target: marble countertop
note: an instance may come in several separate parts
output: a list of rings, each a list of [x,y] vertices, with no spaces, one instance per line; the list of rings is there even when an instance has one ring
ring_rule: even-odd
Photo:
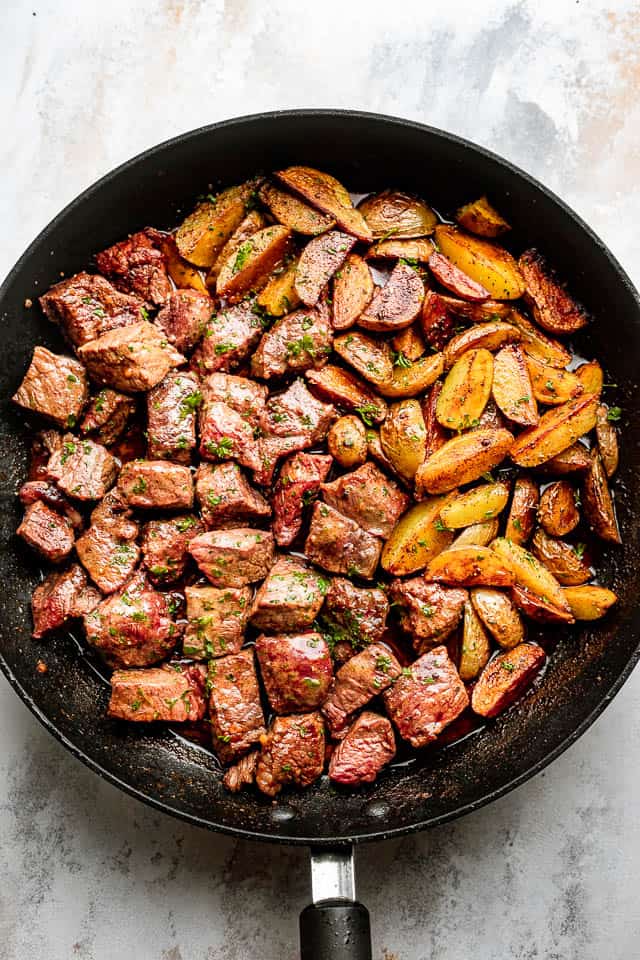
[[[117,164],[156,142],[206,122],[267,109],[329,106],[368,109],[426,121],[481,142],[527,169],[566,199],[603,237],[636,281],[640,281],[640,250],[635,239],[640,218],[639,151],[640,4],[538,0],[398,4],[329,0],[314,5],[286,0],[146,0],[93,4],[79,0],[3,0],[0,18],[4,46],[0,69],[0,167],[1,276],[40,228],[84,187]],[[239,842],[197,830],[152,811],[103,782],[64,751],[35,721],[4,681],[0,682],[0,865],[0,960],[107,960],[122,956],[159,960],[293,960],[297,955],[297,913],[310,898],[306,851]],[[359,895],[372,912],[375,960],[635,960],[640,932],[637,880],[640,833],[637,814],[640,760],[640,675],[637,671],[595,726],[544,773],[486,809],[434,832],[359,849]]]

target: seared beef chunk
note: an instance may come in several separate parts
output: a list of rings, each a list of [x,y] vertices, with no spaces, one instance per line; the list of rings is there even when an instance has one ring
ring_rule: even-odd
[[[51,479],[55,480],[59,488],[68,496],[83,501],[100,500],[115,482],[117,474],[117,462],[105,447],[88,438],[81,439],[71,434],[65,434],[61,449],[52,455],[47,466],[47,471]]]
[[[435,740],[445,727],[459,716],[470,703],[465,687],[448,655],[446,647],[440,646],[424,654],[409,667],[405,667],[394,685],[383,694],[386,709],[401,737],[415,747],[422,747]]]
[[[290,635],[258,636],[256,643],[256,651],[263,681],[273,711],[278,714],[294,713],[316,709],[325,701],[333,679],[332,663],[328,645],[317,631]]]
[[[88,643],[97,650],[108,665],[114,668],[153,665],[168,656],[175,644],[177,630],[169,612],[169,597],[154,590],[142,572],[138,572],[121,590],[106,599],[84,617],[84,622]]]
[[[109,388],[104,388],[90,401],[80,425],[80,431],[84,434],[94,434],[97,441],[107,446],[113,444],[121,435],[135,410],[135,401],[131,397]]]
[[[83,517],[54,484],[43,479],[27,481],[20,489],[18,495],[22,504],[26,506],[41,500],[50,508],[57,511],[67,518],[73,528],[77,530],[83,526]]]
[[[262,328],[260,320],[254,311],[255,303],[248,299],[214,314],[209,311],[203,337],[192,359],[192,364],[197,371],[202,374],[235,369],[251,354],[260,339]]]
[[[193,586],[185,588],[188,623],[183,643],[183,652],[185,656],[197,659],[209,659],[239,652],[244,640],[244,632],[249,616],[251,604],[251,589],[247,587],[231,588],[219,588],[208,586]]]
[[[38,413],[52,420],[62,427],[71,427],[75,424],[88,398],[88,385],[84,366],[73,358],[55,354],[41,346],[35,346],[31,363],[20,386],[12,398],[14,402],[25,409]]]
[[[69,555],[74,545],[74,537],[72,525],[68,519],[49,507],[42,501],[38,500],[27,507],[23,519],[16,532],[29,546],[36,550],[44,557],[54,563],[59,562]]]
[[[223,784],[230,792],[235,793],[241,791],[244,786],[251,786],[254,782],[259,754],[257,750],[254,750],[239,759],[237,763],[227,769],[223,777]]]
[[[242,416],[225,403],[208,400],[203,404],[200,420],[200,446],[199,451],[202,458],[217,461],[221,461],[234,459],[249,469],[256,470],[260,464],[258,444],[254,437],[254,430]]]
[[[320,609],[329,586],[329,582],[301,561],[293,557],[279,557],[255,596],[251,616],[251,624],[263,630],[277,631],[304,629],[312,624]]]
[[[323,717],[317,712],[275,718],[263,740],[256,771],[256,782],[262,793],[274,798],[286,784],[303,788],[310,785],[320,777],[324,768],[325,754],[325,740]]]
[[[195,473],[195,487],[196,497],[200,505],[202,518],[207,528],[214,529],[237,526],[239,522],[249,523],[269,516],[271,511],[268,503],[263,496],[250,486],[241,470],[235,463],[227,462],[215,465],[202,462]]]
[[[39,638],[49,632],[62,626],[70,619],[82,616],[95,608],[102,598],[99,591],[88,585],[85,572],[77,563],[62,572],[52,572],[34,591],[32,596],[33,638]]]
[[[348,786],[356,786],[373,782],[384,766],[392,760],[395,754],[395,739],[392,726],[387,718],[366,710],[358,716],[332,754],[329,766],[329,776],[332,781]]]
[[[196,411],[202,400],[198,380],[193,373],[170,372],[147,396],[148,459],[166,459],[189,464],[191,452],[196,446]]]
[[[153,583],[161,584],[171,583],[181,578],[184,573],[188,557],[188,545],[193,538],[203,531],[203,526],[196,517],[188,515],[166,519],[155,519],[145,523],[142,540],[142,548],[143,564],[146,568]]]
[[[205,401],[216,401],[224,403],[240,415],[247,424],[254,429],[258,428],[261,424],[267,398],[267,387],[246,378],[221,372],[217,372],[210,375],[202,381],[202,390]]]
[[[199,670],[175,664],[152,668],[115,670],[111,678],[111,696],[108,708],[108,715],[115,718],[140,722],[160,721],[183,722],[196,722],[204,717],[206,710],[206,702],[203,678]]]
[[[325,602],[325,616],[338,643],[349,642],[353,652],[370,643],[381,639],[385,629],[389,606],[385,592],[378,588],[360,588],[355,586],[347,579],[337,577],[332,580]]]
[[[245,649],[237,653],[211,661],[209,665],[209,706],[213,745],[216,754],[223,763],[230,763],[249,750],[265,733],[264,720],[256,671],[253,650]]]
[[[311,368],[318,369],[325,365],[332,346],[332,331],[327,304],[321,303],[316,307],[297,310],[277,320],[271,329],[264,333],[260,343],[251,360],[251,371],[253,375],[266,379],[282,376],[287,373],[302,372]]]
[[[140,298],[121,293],[104,277],[82,272],[55,285],[40,298],[40,303],[48,319],[58,324],[73,345],[78,347],[101,336],[108,331],[134,324],[143,319],[145,304]]]
[[[160,329],[147,321],[141,321],[123,328],[111,330],[79,348],[78,354],[96,383],[126,392],[147,391],[163,380],[169,371],[185,362],[184,357],[173,348]]]
[[[159,305],[165,302],[171,291],[171,286],[167,272],[165,257],[157,245],[158,236],[155,231],[145,230],[138,232],[97,254],[96,259],[98,270],[112,281],[117,288],[126,292],[136,294],[154,305]]]
[[[397,580],[392,583],[390,594],[392,601],[397,605],[400,616],[400,625],[411,636],[416,653],[422,653],[443,642],[449,637],[460,623],[468,594],[466,590],[426,582],[421,576],[406,580]]]
[[[209,531],[194,538],[189,545],[189,550],[201,571],[214,586],[225,587],[241,586],[264,579],[274,562],[274,543],[272,534],[248,528],[233,528],[233,529]]]
[[[140,551],[135,541],[138,534],[138,524],[130,519],[131,511],[122,499],[116,488],[109,493],[91,514],[91,527],[76,541],[76,552],[82,564],[88,572],[91,578],[104,593],[110,593],[122,587],[131,576],[138,562]]]
[[[171,292],[167,302],[157,315],[155,322],[164,332],[170,343],[181,353],[188,353],[195,346],[202,335],[213,309],[213,303],[211,299],[206,293],[190,289],[180,289]]]
[[[380,643],[373,643],[345,663],[337,672],[334,687],[322,708],[333,736],[339,738],[343,736],[346,731],[349,716],[387,689],[401,673],[401,667],[397,660],[387,647]]]
[[[409,505],[410,499],[394,482],[390,480],[372,462],[367,462],[354,471],[343,475],[333,482],[323,484],[321,488],[323,499],[331,506],[357,523],[369,533],[386,538],[389,536],[399,518]]]
[[[278,459],[288,454],[311,447],[325,438],[332,423],[337,415],[333,406],[315,399],[307,389],[302,380],[296,380],[287,390],[269,400],[261,422],[262,437],[259,442],[260,446],[261,467],[256,473],[256,482],[266,484],[271,481]]]
[[[332,461],[331,455],[313,454],[300,452],[287,459],[283,465],[275,485],[272,501],[274,513],[273,530],[277,545],[289,546],[295,539],[301,529],[304,505],[318,492],[321,482],[327,477]]]
[[[336,510],[324,503],[314,503],[309,532],[305,545],[305,552],[309,559],[330,572],[351,575],[355,574],[368,579],[373,578],[379,559],[382,547],[382,541],[365,531],[354,521],[344,516]]]
[[[165,509],[192,509],[194,499],[192,475],[188,467],[162,460],[136,460],[127,462],[122,468],[118,481],[119,490],[128,503],[134,508]]]

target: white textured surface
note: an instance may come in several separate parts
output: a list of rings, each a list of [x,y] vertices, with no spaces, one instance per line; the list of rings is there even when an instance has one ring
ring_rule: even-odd
[[[316,4],[290,0],[112,0],[101,4],[83,0],[2,0],[0,18],[3,51],[0,66],[0,223],[0,274],[4,274],[37,231],[84,187],[118,163],[160,140],[214,120],[267,109],[303,106],[352,107],[404,115],[461,133],[519,163],[560,193],[603,236],[638,283],[640,276],[637,224],[640,219],[638,107],[640,6],[636,4],[539,0],[431,3],[324,0]],[[297,913],[309,897],[305,851],[240,843],[198,831],[154,813],[108,786],[70,757],[38,726],[5,683],[0,684],[0,754],[2,815],[0,819],[0,957],[97,960],[131,957],[159,960],[293,960],[297,955]],[[594,728],[547,772],[489,808],[436,832],[361,850],[359,893],[372,912],[376,960],[506,960],[635,960],[639,954],[637,772],[640,767],[640,674],[636,673]]]

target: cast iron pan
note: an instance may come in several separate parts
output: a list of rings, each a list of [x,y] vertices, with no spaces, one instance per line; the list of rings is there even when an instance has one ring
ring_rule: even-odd
[[[330,848],[426,828],[460,816],[500,796],[543,768],[586,730],[624,682],[638,659],[640,617],[637,601],[640,500],[640,401],[635,378],[640,346],[640,302],[628,277],[596,235],[552,193],[515,167],[473,144],[423,125],[371,114],[334,111],[293,111],[240,118],[193,131],[147,151],[103,178],[67,207],[33,242],[0,288],[0,312],[4,344],[0,361],[0,468],[2,480],[1,533],[5,546],[0,557],[0,665],[13,687],[41,722],[74,754],[118,787],[170,814],[211,829],[244,837]],[[603,622],[554,632],[554,648],[544,681],[504,716],[466,740],[424,756],[412,765],[391,769],[372,786],[353,792],[337,792],[324,780],[304,792],[286,794],[276,805],[250,792],[232,796],[223,790],[213,757],[172,731],[122,724],[105,718],[109,685],[71,632],[38,643],[30,639],[29,595],[41,576],[40,563],[13,536],[21,514],[15,493],[25,470],[29,430],[24,417],[7,401],[21,380],[35,343],[65,349],[57,332],[38,310],[23,307],[61,277],[91,265],[89,256],[142,226],[172,227],[203,191],[294,163],[310,164],[334,173],[354,191],[364,192],[390,185],[422,194],[444,212],[486,191],[513,226],[510,242],[516,252],[532,244],[546,253],[596,319],[575,345],[584,355],[601,359],[608,379],[620,385],[614,402],[623,408],[624,440],[616,489],[624,546],[604,549],[598,563],[602,583],[615,589],[621,601]],[[339,922],[355,924],[350,935],[336,937],[330,921],[331,951],[324,941],[328,908],[307,913],[302,932],[313,935],[302,956],[366,957],[370,948],[357,934],[367,915],[342,905]],[[44,676],[35,669],[39,658],[50,668]]]

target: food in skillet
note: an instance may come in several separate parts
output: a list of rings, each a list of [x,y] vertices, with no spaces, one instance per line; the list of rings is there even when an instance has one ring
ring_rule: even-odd
[[[272,798],[285,786],[306,787],[327,771],[331,781],[349,788],[372,782],[395,757],[447,740],[500,714],[535,681],[546,661],[557,626],[604,617],[617,596],[594,582],[596,541],[621,542],[610,485],[618,464],[617,408],[603,402],[603,373],[596,360],[577,365],[566,340],[589,320],[537,250],[514,256],[497,240],[510,226],[485,197],[462,206],[448,223],[420,199],[390,189],[366,197],[356,208],[344,186],[325,172],[292,167],[206,197],[172,234],[146,228],[96,255],[96,270],[62,280],[40,298],[41,307],[69,342],[65,356],[38,346],[14,401],[46,422],[34,439],[30,476],[18,493],[26,511],[17,534],[54,567],[33,593],[34,638],[42,638],[76,618],[82,620],[87,643],[112,671],[109,716],[128,722],[171,722],[193,735],[206,726],[230,791],[253,785]]]

